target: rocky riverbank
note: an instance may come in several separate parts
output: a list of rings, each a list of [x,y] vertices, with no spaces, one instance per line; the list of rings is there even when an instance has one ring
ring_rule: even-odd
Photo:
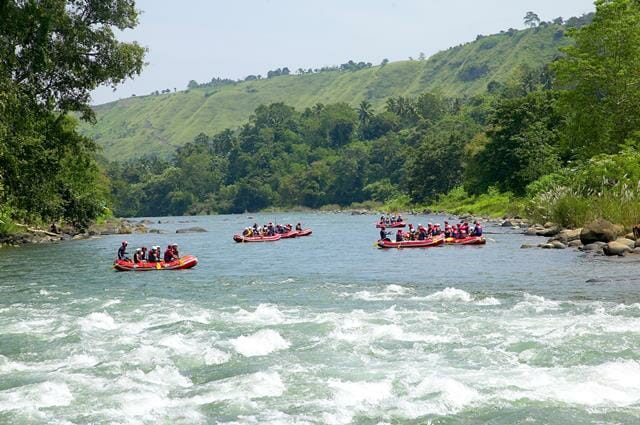
[[[136,233],[161,233],[159,229],[148,228],[153,222],[146,220],[137,221],[128,219],[111,219],[99,224],[93,224],[88,229],[80,230],[72,226],[61,226],[59,227],[53,226],[47,230],[39,228],[25,225],[17,224],[19,231],[8,235],[0,235],[0,247],[13,246],[17,246],[29,244],[58,243],[64,241],[85,239],[107,235],[124,235]]]
[[[640,235],[636,232],[630,232],[622,226],[601,219],[593,222],[583,228],[573,229],[564,229],[552,223],[547,223],[543,225],[533,225],[526,230],[525,234],[531,236],[542,236],[550,238],[544,243],[538,244],[525,244],[520,248],[564,249],[571,248],[594,255],[615,256],[640,255]]]

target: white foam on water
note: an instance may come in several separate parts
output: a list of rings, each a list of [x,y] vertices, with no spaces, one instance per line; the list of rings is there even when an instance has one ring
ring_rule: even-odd
[[[40,295],[50,295],[50,292],[44,289],[41,289],[39,292]]]
[[[62,382],[43,382],[41,383],[28,385],[0,392],[0,411],[16,410],[62,406],[68,406],[74,398],[70,390],[66,384]]]
[[[177,387],[186,388],[193,386],[191,380],[180,373],[176,367],[172,365],[167,365],[165,366],[157,366],[152,370],[146,373],[138,369],[126,373],[125,375],[130,378],[142,383],[147,384],[157,388],[162,387],[166,387],[173,388]]]
[[[102,305],[102,308],[106,308],[112,306],[112,305],[116,305],[121,303],[121,300],[117,299],[113,299],[106,302]]]
[[[237,376],[217,381],[212,382],[198,388],[198,394],[190,398],[189,401],[198,405],[210,404],[219,401],[228,400],[236,402],[266,397],[278,397],[284,394],[286,388],[280,376],[277,372],[269,371],[267,372],[259,372],[252,374]]]
[[[432,414],[443,415],[455,414],[472,403],[480,399],[480,396],[476,390],[450,377],[436,376],[425,377],[410,393],[413,398],[435,397],[435,400],[430,400],[424,403],[427,411],[421,411],[420,417],[428,413]]]
[[[235,313],[232,319],[237,322],[244,323],[271,324],[280,324],[285,322],[285,315],[279,310],[277,306],[269,304],[259,304],[253,312],[242,309]]]
[[[426,300],[435,301],[447,301],[467,303],[472,301],[473,297],[466,291],[454,288],[448,287],[443,290],[429,295],[425,297]]]
[[[392,385],[391,381],[366,382],[367,381],[360,382],[344,381],[337,379],[330,379],[326,385],[333,391],[333,396],[331,402],[325,404],[332,405],[330,411],[326,411],[322,414],[323,422],[330,424],[346,424],[351,423],[355,414],[362,412],[368,412],[372,409],[378,407],[387,400],[391,400],[392,396]]]
[[[514,305],[512,309],[516,311],[532,311],[538,313],[543,312],[547,310],[556,310],[560,307],[560,302],[551,300],[548,300],[541,296],[533,295],[526,293],[524,295],[524,300]]]
[[[78,320],[78,323],[81,329],[85,332],[90,332],[94,330],[114,330],[119,327],[116,323],[114,319],[107,313],[103,312],[94,312],[85,317]]]
[[[501,302],[497,299],[493,297],[487,297],[482,299],[475,302],[476,305],[481,306],[492,306],[501,305]]]
[[[276,351],[287,349],[290,347],[290,343],[286,340],[276,331],[269,329],[264,329],[248,336],[241,336],[230,341],[236,351],[246,357],[263,356]]]
[[[342,293],[340,296],[367,301],[387,301],[405,297],[413,292],[412,288],[408,288],[395,284],[387,285],[381,292],[371,292],[367,290],[359,291],[355,293]]]
[[[231,354],[225,352],[213,347],[207,347],[204,352],[204,361],[206,365],[218,365],[223,364],[229,361],[231,357]]]

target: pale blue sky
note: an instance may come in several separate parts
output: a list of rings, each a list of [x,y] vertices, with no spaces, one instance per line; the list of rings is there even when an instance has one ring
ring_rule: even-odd
[[[100,88],[93,93],[93,102],[97,104],[128,97],[132,94],[142,95],[167,88],[184,89],[189,80],[208,81],[213,77],[242,78],[249,74],[265,74],[268,70],[286,66],[293,70],[300,68],[315,68],[343,63],[350,59],[377,64],[384,58],[403,60],[423,52],[428,56],[446,48],[475,39],[477,34],[492,34],[511,27],[523,28],[522,19],[527,11],[532,10],[544,20],[581,15],[594,10],[593,0],[292,0],[137,0],[137,6],[142,12],[138,28],[121,34],[122,40],[136,40],[148,49],[147,66],[139,77],[122,85],[114,92],[109,88]]]

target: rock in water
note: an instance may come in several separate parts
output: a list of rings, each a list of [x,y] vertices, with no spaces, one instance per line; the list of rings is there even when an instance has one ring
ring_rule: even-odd
[[[623,244],[627,246],[631,249],[634,249],[635,247],[635,241],[630,239],[624,238],[619,238],[615,240],[615,242]]]
[[[552,244],[554,249],[566,249],[566,245],[561,242],[556,240],[551,243]]]
[[[556,226],[552,227],[546,228],[543,230],[541,230],[536,233],[538,236],[551,237],[556,235],[560,232],[560,228]]]
[[[615,240],[617,236],[617,229],[612,223],[606,220],[599,219],[584,227],[580,234],[580,239],[585,246],[595,242],[611,242]]]
[[[607,243],[601,242],[595,242],[591,244],[584,245],[582,249],[584,251],[598,251],[602,249],[606,244]]]
[[[610,242],[602,248],[605,255],[610,256],[616,256],[614,255],[622,256],[626,253],[632,252],[631,248],[626,245],[622,243],[616,242]]]
[[[198,233],[207,232],[207,230],[201,227],[188,227],[190,228],[186,228],[178,229],[177,228],[176,233],[180,234],[181,233]]]

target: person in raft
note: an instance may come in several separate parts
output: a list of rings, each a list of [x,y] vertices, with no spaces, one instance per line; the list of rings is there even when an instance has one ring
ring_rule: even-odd
[[[168,245],[167,248],[164,253],[163,260],[166,263],[174,261],[176,259],[174,256],[174,251],[172,245]]]
[[[397,233],[396,234],[396,242],[400,242],[404,241],[404,234],[402,230],[403,229],[398,229]]]
[[[145,261],[141,248],[137,248],[133,256],[133,262],[136,264]]]
[[[480,222],[476,220],[474,223],[474,227],[470,235],[479,237],[482,236],[483,232],[482,226],[481,226]]]
[[[121,260],[130,261],[130,258],[127,257],[126,247],[127,248],[128,243],[125,239],[125,241],[122,241],[122,243],[118,250],[117,255],[118,260]]]
[[[296,228],[295,227],[296,231],[302,231],[302,227],[301,223],[297,223]]]
[[[380,240],[384,241],[388,241],[390,240],[386,237],[391,233],[387,232],[384,226],[382,226],[380,230]]]

